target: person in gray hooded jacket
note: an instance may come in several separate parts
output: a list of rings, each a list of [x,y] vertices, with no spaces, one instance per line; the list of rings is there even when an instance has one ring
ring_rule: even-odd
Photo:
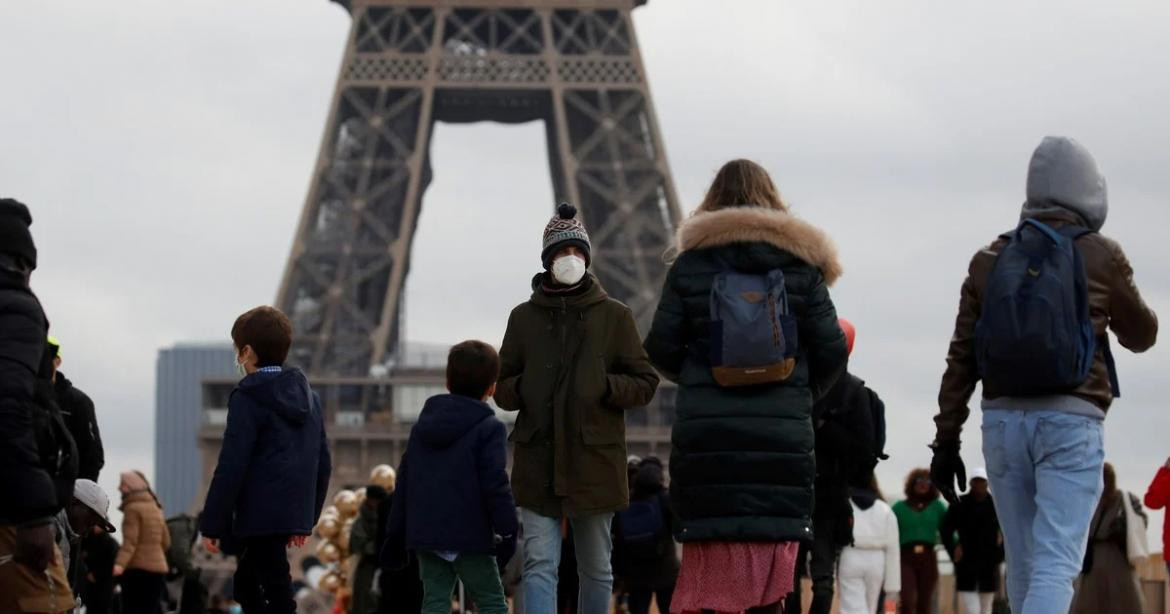
[[[1112,330],[1121,345],[1134,352],[1143,352],[1154,345],[1158,329],[1155,313],[1146,306],[1134,282],[1132,269],[1119,244],[1099,233],[1109,211],[1105,180],[1089,152],[1073,139],[1047,136],[1034,152],[1030,163],[1022,219],[1035,219],[1055,229],[1074,224],[1092,231],[1074,239],[1085,271],[1090,319],[1097,343],[1089,375],[1079,385],[1067,390],[1044,390],[1028,396],[1007,393],[994,381],[983,381],[983,450],[1007,551],[1009,600],[1013,611],[1025,614],[1067,612],[1073,595],[1073,581],[1081,569],[1089,523],[1102,490],[1103,421],[1114,397],[1106,351],[1108,330]],[[960,306],[940,390],[931,478],[940,491],[953,502],[956,482],[965,489],[965,469],[959,456],[960,432],[969,414],[968,401],[981,377],[973,339],[996,258],[1009,242],[1002,237],[974,255],[962,288]]]

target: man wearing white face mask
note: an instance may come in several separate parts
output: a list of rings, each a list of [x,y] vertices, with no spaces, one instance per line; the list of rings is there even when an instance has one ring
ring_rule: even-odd
[[[578,611],[582,614],[609,613],[613,579],[610,563],[612,547],[610,527],[614,512],[629,506],[624,411],[643,406],[653,398],[659,379],[642,347],[632,313],[625,305],[608,297],[597,278],[588,272],[591,248],[587,232],[574,207],[562,203],[544,231],[542,257],[545,271],[534,277],[532,297],[512,311],[500,352],[501,370],[494,399],[501,408],[519,412],[510,440],[514,443],[513,490],[522,515],[524,560],[522,586],[527,612],[556,612],[557,578],[562,542],[562,519],[568,519],[575,545],[580,585]]]

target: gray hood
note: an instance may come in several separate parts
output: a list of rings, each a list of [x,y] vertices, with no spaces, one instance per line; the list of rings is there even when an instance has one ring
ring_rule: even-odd
[[[1071,212],[1080,216],[1091,230],[1099,231],[1106,221],[1108,206],[1106,181],[1089,151],[1072,138],[1050,136],[1045,138],[1034,152],[1030,162],[1027,183],[1027,200],[1024,205],[1021,218],[1030,218],[1058,212]]]

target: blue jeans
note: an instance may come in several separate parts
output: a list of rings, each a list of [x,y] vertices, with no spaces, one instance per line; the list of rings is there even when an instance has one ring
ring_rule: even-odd
[[[1090,521],[1103,489],[1103,422],[1098,419],[1054,411],[1025,411],[983,410],[983,450],[989,475],[989,482],[1004,538],[1007,561],[1007,590],[1013,613],[1021,614],[1047,614],[1068,612],[1074,591],[1073,582],[1082,569]]]
[[[549,518],[522,508],[521,515],[524,560],[522,584],[526,614],[552,614],[556,613],[558,574],[562,543],[561,522],[560,518]],[[611,531],[612,513],[570,519],[578,567],[579,585],[578,614],[609,614],[612,596],[613,578],[611,564],[612,542]]]

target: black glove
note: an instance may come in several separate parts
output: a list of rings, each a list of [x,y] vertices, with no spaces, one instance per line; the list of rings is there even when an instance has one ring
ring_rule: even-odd
[[[17,529],[14,559],[15,561],[39,573],[47,569],[54,559],[55,531],[52,523],[46,523]]]
[[[495,554],[498,566],[502,573],[515,554],[517,547],[517,536],[513,534],[508,536],[497,536],[497,542],[495,548]]]
[[[933,483],[949,504],[953,504],[959,500],[954,486],[957,480],[959,488],[958,492],[966,491],[967,485],[967,479],[965,466],[959,453],[960,445],[957,441],[936,442],[930,446],[934,451],[930,472]]]

